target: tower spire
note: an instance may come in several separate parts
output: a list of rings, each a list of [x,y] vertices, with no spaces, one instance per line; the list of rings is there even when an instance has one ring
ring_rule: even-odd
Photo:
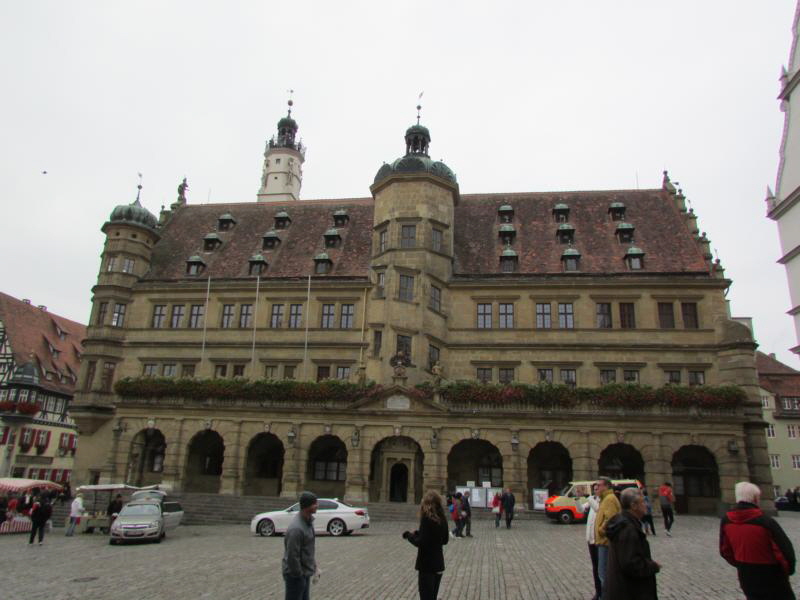
[[[141,172],[137,173],[139,181],[138,185],[137,186],[137,193],[136,197],[135,204],[140,205],[140,195],[142,187],[142,180],[143,176]]]

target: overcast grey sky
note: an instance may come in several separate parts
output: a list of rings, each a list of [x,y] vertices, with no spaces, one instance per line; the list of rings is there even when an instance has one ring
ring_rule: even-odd
[[[760,347],[798,368],[800,363],[787,349],[797,344],[788,311],[790,304],[775,223],[765,218],[765,188],[775,182],[783,117],[776,99],[780,66],[788,61],[795,0],[740,1],[720,0],[611,0],[456,2],[197,2],[37,1],[0,3],[0,219],[0,290],[79,321],[87,321],[103,240],[100,228],[115,205],[133,201],[138,171],[144,174],[143,204],[154,213],[174,200],[180,178],[189,177],[189,202],[254,202],[260,179],[264,143],[285,111],[286,89],[295,88],[295,116],[308,151],[303,184],[303,198],[364,197],[379,166],[404,152],[403,131],[414,119],[417,94],[423,89],[423,121],[432,131],[431,157],[445,160],[458,175],[462,193],[636,188],[659,187],[664,167],[679,181],[733,281],[729,296],[735,316],[753,316]]]

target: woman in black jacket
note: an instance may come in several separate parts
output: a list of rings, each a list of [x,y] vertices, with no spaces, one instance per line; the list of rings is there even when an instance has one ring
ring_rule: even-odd
[[[449,534],[447,521],[444,511],[442,498],[436,491],[429,491],[425,495],[421,503],[419,512],[420,518],[419,530],[413,532],[405,531],[402,537],[418,548],[418,552],[415,567],[418,572],[418,584],[420,600],[436,600],[444,568],[443,545],[448,544]]]

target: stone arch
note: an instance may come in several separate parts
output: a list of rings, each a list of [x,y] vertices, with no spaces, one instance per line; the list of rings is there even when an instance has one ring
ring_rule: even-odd
[[[673,485],[677,512],[682,513],[705,514],[715,514],[720,496],[720,479],[717,461],[713,453],[706,446],[694,445],[684,445],[673,454],[671,463],[672,467]]]
[[[282,442],[277,436],[271,433],[263,432],[253,436],[248,446],[244,477],[243,493],[247,495],[276,496],[280,495],[285,450]]]
[[[214,430],[205,430],[194,435],[188,446],[184,483],[184,492],[219,493],[224,460],[225,446],[222,436]]]
[[[144,428],[133,437],[130,447],[126,482],[135,486],[145,486],[159,484],[162,480],[165,455],[167,446],[165,435],[157,428]]]
[[[645,481],[645,465],[641,453],[632,445],[620,442],[609,445],[602,451],[598,460],[598,471],[599,475],[609,476],[613,479],[638,479],[643,482]]]
[[[547,488],[550,495],[558,493],[570,482],[573,476],[572,471],[572,460],[569,450],[559,442],[551,441],[539,442],[530,452],[527,461],[527,478],[528,484],[526,492],[530,495],[530,490],[536,488]]]
[[[342,499],[345,493],[348,452],[344,443],[338,436],[328,434],[317,437],[311,444],[308,453],[306,480],[306,488],[322,497],[338,498]]]
[[[369,479],[369,497],[371,502],[400,502],[417,503],[421,501],[423,486],[423,474],[424,454],[418,442],[407,436],[391,436],[382,439],[375,444],[371,453]],[[401,471],[394,468],[398,465],[404,465],[406,477],[405,484],[401,480]]]
[[[464,485],[469,481],[474,481],[479,487],[483,481],[491,481],[493,487],[503,487],[503,459],[499,449],[489,441],[482,439],[464,439],[452,446],[447,458],[447,491],[453,491],[458,486]]]

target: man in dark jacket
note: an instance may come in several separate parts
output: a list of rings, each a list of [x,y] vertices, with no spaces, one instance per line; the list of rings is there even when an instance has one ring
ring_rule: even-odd
[[[52,508],[49,502],[46,498],[36,497],[32,503],[30,511],[30,516],[32,524],[29,540],[29,545],[34,544],[34,539],[38,532],[38,544],[42,546],[46,524],[52,515]]]
[[[501,497],[501,501],[502,511],[505,516],[507,530],[510,529],[514,514],[515,497],[510,488],[506,488],[506,489]]]
[[[647,510],[641,491],[637,488],[628,488],[622,491],[620,498],[622,512],[612,518],[606,527],[606,534],[609,540],[609,548],[607,572],[602,593],[602,600],[657,600],[656,573],[660,572],[660,565],[651,559],[650,548],[642,528],[641,519]]]
[[[314,515],[317,510],[318,504],[316,496],[312,492],[304,491],[299,498],[299,510],[289,525],[284,536],[284,544],[285,550],[282,565],[282,572],[285,583],[285,600],[309,600],[311,577],[317,575],[318,571],[315,558],[315,535],[313,525]]]
[[[720,527],[720,554],[729,563],[737,568],[741,588],[748,600],[794,600],[795,596],[791,588],[789,577],[795,571],[795,552],[789,539],[775,520],[765,514],[757,507],[760,500],[760,489],[754,484],[747,482],[738,482],[735,487],[736,507],[723,516]]]
[[[470,493],[469,491],[465,491],[462,497],[462,507],[461,509],[465,516],[462,518],[466,531],[466,537],[472,537],[471,530],[471,514]]]

